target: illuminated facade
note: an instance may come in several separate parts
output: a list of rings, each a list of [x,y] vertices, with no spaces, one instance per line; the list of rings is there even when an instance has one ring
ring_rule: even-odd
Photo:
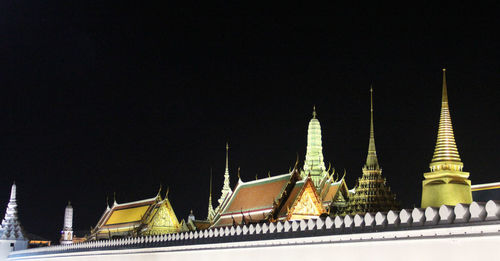
[[[374,133],[373,106],[373,89],[370,87],[370,96],[371,100],[370,109],[370,132],[368,152],[366,162],[362,170],[362,177],[358,179],[358,184],[353,195],[350,196],[346,206],[338,208],[337,214],[346,215],[350,215],[380,212],[386,212],[390,210],[395,210],[399,209],[399,204],[396,200],[395,194],[391,192],[390,187],[386,185],[386,180],[382,175],[382,170],[379,165],[376,151]]]
[[[457,148],[454,137],[448,102],[446,75],[446,70],[443,68],[442,98],[440,120],[436,145],[433,157],[430,166],[430,172],[424,173],[424,178],[423,183],[421,208],[425,208],[429,206],[434,207],[438,207],[442,205],[455,205],[459,203],[463,203],[468,204],[472,202],[471,186],[471,182],[468,178],[470,173],[462,171],[463,167]]]
[[[328,172],[325,167],[323,154],[322,149],[322,143],[321,126],[319,120],[317,119],[317,115],[315,107],[313,107],[313,117],[310,121],[308,126],[307,143],[307,147],[303,171],[301,172],[301,176],[304,180],[308,176],[310,176],[317,190],[321,190],[321,183],[325,181],[329,176]]]
[[[90,239],[95,240],[126,237],[145,235],[157,235],[173,233],[181,231],[182,225],[178,220],[168,199],[168,192],[163,200],[159,192],[155,197],[143,200],[119,204],[115,200],[112,207],[108,207],[102,216],[94,229],[92,229]]]

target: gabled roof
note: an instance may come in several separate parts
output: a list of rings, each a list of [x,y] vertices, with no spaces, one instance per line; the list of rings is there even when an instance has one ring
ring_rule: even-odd
[[[348,189],[344,179],[343,178],[338,181],[334,182],[330,180],[325,183],[320,195],[319,195],[324,205],[330,203],[335,200],[336,196],[339,191],[345,195],[342,196],[347,197]]]
[[[156,204],[162,200],[159,194],[155,196],[155,197],[137,201],[130,202],[119,204],[115,202],[111,208],[108,207],[97,224],[96,228],[97,230],[110,229],[115,229],[129,227],[139,226],[142,220],[153,208]]]
[[[248,182],[239,181],[233,192],[226,201],[220,213],[216,218],[214,226],[219,226],[232,225],[233,223],[252,222],[257,222],[266,218],[268,213],[272,211],[274,207],[274,203],[283,197],[283,193],[294,177],[298,178],[298,172],[295,170],[290,173],[280,175]]]

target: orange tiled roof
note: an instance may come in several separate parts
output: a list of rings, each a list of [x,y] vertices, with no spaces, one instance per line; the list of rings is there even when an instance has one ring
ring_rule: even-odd
[[[256,210],[272,208],[275,200],[280,198],[281,194],[286,187],[289,181],[290,181],[291,173],[277,176],[244,183],[240,183],[229,200],[229,203],[223,211],[223,215],[234,213],[239,213],[252,210]]]

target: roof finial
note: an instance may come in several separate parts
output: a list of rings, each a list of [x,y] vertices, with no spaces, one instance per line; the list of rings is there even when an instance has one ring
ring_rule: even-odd
[[[443,77],[442,90],[442,102],[446,102],[446,103],[448,102],[447,91],[446,73],[446,68],[444,68],[442,69],[443,73]]]
[[[316,118],[317,115],[315,105],[313,105],[313,114],[312,112],[313,118]]]

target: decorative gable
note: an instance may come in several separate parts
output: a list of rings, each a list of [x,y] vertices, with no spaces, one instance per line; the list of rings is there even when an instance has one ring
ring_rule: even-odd
[[[287,220],[307,219],[320,217],[319,216],[326,212],[322,205],[315,188],[310,178],[307,179],[305,184],[297,196],[294,202],[288,211],[287,216]]]
[[[164,201],[160,202],[157,208],[147,220],[146,219],[147,224],[145,228],[143,229],[142,234],[145,235],[153,235],[173,233],[179,232],[180,224],[167,198]]]

